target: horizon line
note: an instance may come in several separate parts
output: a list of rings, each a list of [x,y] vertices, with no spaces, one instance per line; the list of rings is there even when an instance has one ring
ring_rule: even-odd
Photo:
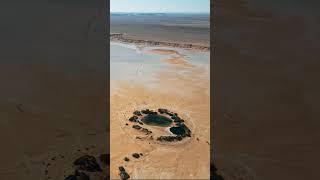
[[[136,12],[126,11],[128,12],[124,11],[110,11],[110,13],[160,13],[164,14],[169,13],[197,13],[201,14],[199,13],[206,14],[210,14],[210,12],[186,12],[188,11],[184,12],[172,12],[174,11],[170,12],[171,11],[165,12],[155,12],[157,11],[149,12],[145,11],[147,12],[139,11],[141,12]]]

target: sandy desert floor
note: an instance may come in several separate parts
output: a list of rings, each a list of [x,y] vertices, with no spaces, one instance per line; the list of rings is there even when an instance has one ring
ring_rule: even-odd
[[[155,79],[147,83],[131,83],[127,81],[111,81],[111,122],[110,126],[111,146],[111,165],[110,167],[112,179],[119,179],[119,172],[118,167],[123,166],[132,179],[209,179],[210,169],[210,115],[209,87],[210,83],[209,74],[209,68],[204,68],[190,63],[176,52],[172,50],[157,49],[148,51],[146,53],[172,55],[172,57],[159,60],[163,63],[167,63],[170,67],[163,70],[157,74]],[[187,138],[178,143],[171,143],[159,144],[156,140],[144,139],[144,135],[132,128],[132,122],[128,121],[134,111],[147,108],[155,110],[159,108],[166,108],[171,111],[176,112],[186,121],[186,125],[191,129],[192,133],[191,138]],[[137,159],[132,157],[132,153],[141,153],[144,155]],[[131,161],[125,162],[124,157],[128,157]],[[137,136],[143,139],[136,139]]]

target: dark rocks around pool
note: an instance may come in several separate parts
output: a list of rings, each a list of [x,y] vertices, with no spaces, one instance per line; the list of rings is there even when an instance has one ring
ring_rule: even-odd
[[[119,169],[120,173],[119,173],[121,180],[126,180],[130,178],[129,174],[128,174],[123,166],[120,166]]]
[[[129,118],[129,121],[133,122],[137,122],[138,118],[138,116],[133,116]]]
[[[132,128],[139,130],[142,128],[141,126],[137,125],[133,125]]]
[[[166,109],[159,108],[158,111],[160,114],[163,114],[168,112],[168,110]]]
[[[147,135],[151,134],[153,132],[145,128],[144,129],[143,127],[141,131],[145,133]]]
[[[144,114],[148,114],[152,112],[153,111],[148,110],[150,109],[144,109],[146,110],[142,110],[140,111]]]
[[[183,139],[181,136],[161,136],[156,139],[159,141],[168,141],[166,142],[180,141]]]
[[[101,172],[102,170],[100,166],[97,162],[95,157],[93,156],[87,155],[85,155],[75,160],[73,164],[80,170],[84,170],[90,172]]]
[[[137,116],[142,116],[141,112],[139,111],[134,111],[133,114]]]

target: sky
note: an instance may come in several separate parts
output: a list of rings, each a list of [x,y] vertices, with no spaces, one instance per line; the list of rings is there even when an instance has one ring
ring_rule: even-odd
[[[194,13],[209,13],[210,11],[210,0],[111,0],[110,3],[110,11],[113,12],[141,12],[145,13],[147,12],[168,13],[168,12],[175,13],[173,12],[180,13],[185,12]]]

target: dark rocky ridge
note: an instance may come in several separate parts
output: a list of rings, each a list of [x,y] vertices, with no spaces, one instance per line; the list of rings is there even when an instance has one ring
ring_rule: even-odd
[[[121,33],[114,33],[110,34],[110,39],[111,41],[115,41],[127,43],[133,43],[138,45],[157,46],[165,46],[177,48],[191,49],[203,51],[210,51],[210,47],[206,46],[197,45],[193,44],[183,43],[165,42],[156,41],[146,40],[138,40],[125,37],[125,35]]]

